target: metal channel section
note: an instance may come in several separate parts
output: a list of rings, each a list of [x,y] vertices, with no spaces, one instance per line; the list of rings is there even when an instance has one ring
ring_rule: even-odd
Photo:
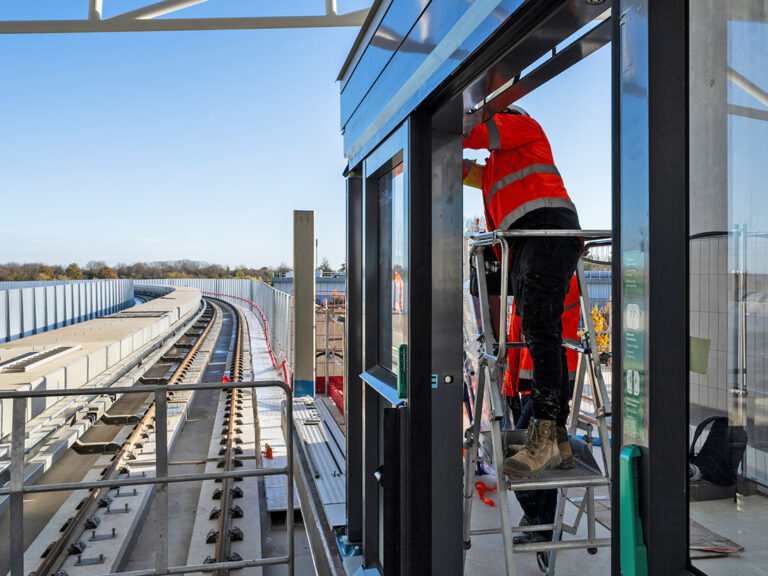
[[[79,344],[74,346],[56,346],[50,349],[26,354],[21,357],[10,360],[6,362],[0,363],[0,372],[26,372],[67,354],[82,349]]]
[[[322,401],[303,398],[294,400],[294,422],[298,439],[306,458],[311,477],[317,488],[321,504],[330,527],[334,529],[346,526],[345,470],[346,462],[344,451],[344,440],[333,434],[332,429],[338,427]]]
[[[318,412],[315,400],[301,398],[294,401],[294,431],[285,430],[286,437],[292,433],[295,442],[294,465],[296,472],[296,487],[301,503],[301,508],[316,572],[323,575],[342,576],[346,574],[339,551],[335,530],[339,522],[346,523],[345,481],[345,463],[335,439],[329,442],[327,424]]]
[[[125,487],[151,486],[157,489],[158,504],[155,516],[158,537],[154,569],[111,573],[122,576],[156,576],[218,570],[231,570],[245,567],[287,564],[289,574],[293,576],[294,541],[293,543],[293,521],[287,521],[288,551],[284,556],[248,559],[232,562],[168,566],[168,546],[167,487],[169,483],[228,479],[261,476],[286,475],[289,488],[293,486],[294,475],[293,462],[293,433],[286,434],[285,440],[288,457],[284,467],[171,475],[168,471],[168,450],[167,439],[168,421],[167,394],[212,390],[230,391],[235,389],[250,390],[276,388],[283,391],[286,401],[283,405],[282,417],[284,429],[292,432],[293,411],[290,388],[279,379],[243,382],[164,385],[149,385],[138,387],[115,387],[106,392],[98,388],[73,390],[0,392],[0,398],[13,400],[13,412],[11,466],[11,479],[9,487],[0,488],[0,496],[9,495],[11,500],[11,576],[25,576],[23,535],[24,513],[24,494],[31,494],[89,489],[95,493],[105,490],[119,490]],[[109,393],[120,394],[154,394],[155,400],[154,426],[156,438],[155,476],[130,476],[87,481],[36,485],[25,485],[23,471],[24,441],[26,425],[24,417],[30,399],[54,396],[75,396],[83,393],[98,395]],[[286,502],[289,520],[293,517],[293,489],[287,489]]]

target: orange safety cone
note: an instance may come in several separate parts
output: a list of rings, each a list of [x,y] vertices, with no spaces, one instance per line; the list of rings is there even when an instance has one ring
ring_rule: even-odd
[[[271,446],[267,443],[266,445],[265,443],[265,452],[264,457],[267,459],[273,459],[273,451]]]

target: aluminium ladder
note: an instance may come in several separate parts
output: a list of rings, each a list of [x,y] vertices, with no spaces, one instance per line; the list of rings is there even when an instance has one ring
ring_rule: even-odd
[[[537,552],[540,566],[550,576],[554,574],[557,550],[585,548],[595,554],[597,547],[610,546],[610,538],[597,538],[595,534],[595,489],[602,486],[610,487],[610,444],[606,417],[610,415],[607,391],[598,365],[595,361],[592,347],[597,343],[582,263],[578,263],[576,271],[580,296],[582,320],[586,329],[579,345],[564,342],[564,346],[576,350],[579,356],[568,431],[576,465],[570,470],[548,470],[536,479],[503,479],[504,448],[501,427],[507,407],[501,397],[499,384],[503,379],[507,349],[525,347],[525,342],[506,343],[509,252],[508,238],[527,236],[579,236],[586,239],[610,237],[610,231],[513,230],[502,232],[497,231],[472,236],[470,256],[476,264],[481,326],[481,331],[476,338],[478,365],[472,420],[465,433],[464,504],[464,547],[469,550],[472,536],[502,533],[508,576],[515,576],[514,552]],[[554,524],[528,526],[513,526],[506,487],[512,490],[559,489]],[[477,461],[492,462],[497,474],[500,528],[471,530],[471,517]],[[483,247],[501,245],[501,299],[498,340],[494,337],[486,277],[486,270]],[[585,489],[573,526],[563,522],[568,489]],[[573,436],[579,428],[586,430],[588,439],[593,426],[597,426],[603,462],[602,472],[592,454],[591,445]],[[513,532],[553,530],[553,541],[513,545]],[[580,414],[584,385],[588,379],[594,407],[594,417]],[[588,535],[586,539],[561,540],[564,531],[575,536],[581,520],[586,513]],[[487,400],[489,409],[490,433],[481,432],[483,405]],[[522,444],[525,430],[505,433],[505,441]],[[473,343],[467,337],[467,346]]]

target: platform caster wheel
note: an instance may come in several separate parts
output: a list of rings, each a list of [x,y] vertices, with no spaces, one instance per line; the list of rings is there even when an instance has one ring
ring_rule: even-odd
[[[537,561],[539,568],[541,572],[546,573],[548,569],[549,563],[549,552],[537,552]]]
[[[598,550],[598,548],[594,547],[590,548],[588,548],[587,551],[590,555],[594,555],[597,554]]]

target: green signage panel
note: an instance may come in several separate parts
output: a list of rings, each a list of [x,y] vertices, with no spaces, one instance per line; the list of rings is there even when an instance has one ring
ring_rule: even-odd
[[[646,369],[646,341],[645,278],[645,255],[643,251],[636,250],[623,253],[623,286],[624,290],[623,331],[623,368],[624,402],[624,434],[641,442],[645,440],[645,401]]]
[[[635,250],[624,252],[623,257],[624,274],[623,272],[624,292],[624,298],[644,298],[645,257],[644,252]]]

